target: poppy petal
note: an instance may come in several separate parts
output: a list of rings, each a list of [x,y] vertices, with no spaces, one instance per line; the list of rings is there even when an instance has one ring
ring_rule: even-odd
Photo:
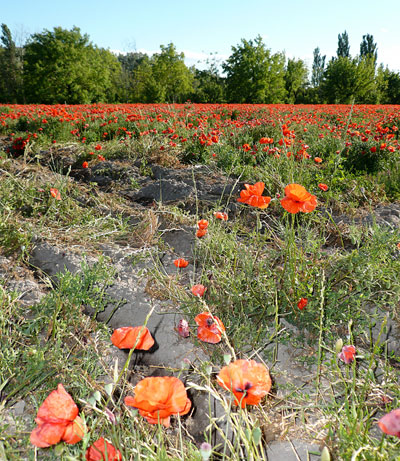
[[[389,435],[400,437],[400,408],[396,409],[385,415],[378,421],[378,425],[383,432]]]
[[[137,408],[142,416],[146,418],[149,423],[156,424],[159,420],[164,426],[169,427],[169,416],[175,414],[186,414],[191,407],[191,403],[187,396],[186,390],[183,383],[178,378],[172,377],[150,377],[142,380],[136,385],[134,398],[130,397],[125,397],[125,404]]]
[[[208,328],[206,327],[198,327],[197,334],[197,338],[202,341],[207,343],[216,344],[220,342],[221,340],[221,335],[220,333],[216,333]]]
[[[64,434],[66,429],[67,423],[51,424],[53,423],[45,423],[38,426],[31,432],[30,437],[30,442],[35,446],[41,448],[45,448],[60,442]]]
[[[86,461],[104,461],[102,460],[111,461],[122,461],[122,456],[119,450],[116,449],[112,444],[107,441],[102,437],[101,437],[88,448],[86,452]]]
[[[271,379],[268,370],[264,365],[251,360],[237,360],[224,367],[223,367],[217,377],[218,383],[224,388],[234,394],[234,401],[236,405],[240,404],[243,409],[246,405],[257,405],[261,400],[271,389]]]
[[[85,429],[83,420],[78,416],[77,416],[74,421],[67,426],[63,435],[62,440],[69,444],[75,444],[81,441],[85,433]]]
[[[149,350],[154,344],[154,340],[146,326],[137,326],[135,327],[122,327],[115,330],[112,335],[111,338],[112,343],[117,347],[121,349],[131,349],[133,348],[141,350]]]
[[[37,413],[37,419],[39,422],[56,423],[72,421],[77,417],[79,410],[69,393],[67,393],[63,385],[60,382],[56,390],[52,391],[42,404]]]

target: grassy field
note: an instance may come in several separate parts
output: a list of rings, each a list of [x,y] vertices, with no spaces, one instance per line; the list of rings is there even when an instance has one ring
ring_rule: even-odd
[[[81,460],[87,449],[100,435],[110,440],[126,460],[267,459],[263,449],[270,440],[300,439],[325,448],[321,460],[400,460],[399,438],[382,433],[377,423],[382,416],[399,407],[400,307],[400,189],[399,106],[247,106],[186,104],[182,105],[0,106],[0,460],[41,459]],[[125,395],[133,390],[127,374],[114,369],[110,327],[83,313],[87,306],[99,313],[109,302],[105,289],[113,283],[114,275],[110,261],[101,255],[101,245],[112,243],[119,247],[143,249],[143,255],[166,250],[157,222],[162,219],[171,229],[191,226],[195,236],[200,219],[208,220],[207,233],[194,241],[195,264],[189,280],[208,288],[204,297],[192,299],[183,268],[169,275],[156,266],[150,273],[159,298],[168,299],[189,318],[192,330],[196,314],[210,309],[227,327],[221,342],[211,348],[210,362],[196,370],[199,389],[217,397],[228,414],[236,437],[234,446],[227,439],[224,447],[211,447],[211,454],[198,446],[185,429],[185,416],[172,419],[171,428],[150,424],[122,403]],[[248,201],[244,192],[210,203],[201,203],[195,193],[190,205],[180,202],[133,205],[123,192],[140,190],[141,178],[151,177],[153,165],[188,171],[200,164],[219,177],[222,188],[230,181],[252,185],[262,182],[265,187],[249,194],[256,198]],[[39,406],[60,381],[74,399],[87,428],[81,442],[73,445],[62,443],[40,450],[28,442]],[[260,404],[238,409],[216,381],[216,372],[236,358],[251,358],[268,366],[274,384]],[[30,254],[39,240],[66,249],[81,246],[87,255],[100,259],[96,265],[83,265],[80,274],[63,273],[57,283],[31,265]],[[306,386],[284,377],[278,347],[296,352],[296,364],[308,368],[311,378]],[[113,176],[105,187],[91,181],[91,171],[108,162],[121,168],[135,167],[140,175],[121,181]],[[10,281],[31,279],[37,282],[44,296],[36,303],[21,302]],[[306,190],[302,198],[290,199],[288,184],[298,184]],[[354,346],[355,354],[343,355],[343,346]],[[229,219],[215,219],[218,211],[227,213]],[[134,371],[145,377],[149,372],[140,368]],[[14,412],[20,401],[25,405],[19,413]]]

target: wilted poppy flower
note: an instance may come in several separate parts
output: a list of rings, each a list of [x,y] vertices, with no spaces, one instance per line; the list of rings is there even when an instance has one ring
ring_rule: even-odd
[[[50,193],[52,196],[53,197],[57,200],[61,200],[61,195],[58,189],[54,188],[50,188]]]
[[[86,161],[85,160],[82,164],[82,168],[84,168],[84,169],[88,168],[88,162]]]
[[[198,229],[196,233],[196,237],[200,238],[206,235],[207,233],[207,229]]]
[[[178,268],[184,268],[188,266],[189,262],[183,258],[179,258],[175,260],[174,261],[174,265]]]
[[[346,363],[347,364],[349,364],[354,361],[356,350],[354,346],[352,345],[346,345],[342,347],[342,351],[338,354],[339,359]]]
[[[58,443],[64,441],[69,444],[74,444],[80,441],[84,434],[84,427],[83,420],[78,416],[79,410],[72,398],[65,390],[60,382],[56,390],[52,391],[39,408],[36,419],[37,427],[31,432],[30,439],[31,443],[37,447],[44,448]]]
[[[378,425],[381,430],[386,434],[395,436],[400,438],[400,408],[396,409],[385,415],[378,421]]]
[[[184,338],[189,337],[190,332],[188,323],[185,319],[181,319],[178,324],[177,329],[179,335]]]
[[[234,404],[241,405],[242,409],[247,405],[257,405],[261,400],[271,390],[271,380],[269,372],[265,366],[252,360],[237,360],[224,367],[223,367],[217,377],[217,381],[222,387],[234,394],[235,398]]]
[[[326,184],[322,183],[321,183],[319,184],[318,185],[318,186],[321,190],[326,192],[328,190],[328,186]]]
[[[268,196],[261,196],[264,190],[265,184],[262,182],[258,182],[253,185],[245,184],[246,190],[242,190],[240,193],[240,198],[237,199],[238,202],[245,203],[251,206],[263,209],[267,208],[272,198]]]
[[[228,220],[228,214],[224,212],[223,212],[218,211],[214,213],[214,215],[216,219],[220,219],[226,221]]]
[[[197,224],[199,229],[207,229],[209,223],[208,220],[202,219],[203,220],[199,220]]]
[[[203,296],[206,290],[206,288],[205,286],[201,284],[198,284],[191,287],[191,291],[193,295],[201,297]]]
[[[322,161],[323,160],[319,157],[315,157],[314,160],[316,163],[321,163]]]
[[[119,450],[116,449],[112,444],[107,441],[102,437],[101,437],[88,448],[86,452],[86,461],[122,461],[122,456]]]
[[[197,335],[198,339],[204,342],[215,344],[221,341],[221,336],[223,331],[225,331],[225,328],[221,320],[217,317],[212,315],[208,312],[204,312],[195,316],[195,321],[198,326]]]
[[[285,210],[290,213],[295,214],[299,212],[299,211],[307,213],[313,211],[317,205],[317,201],[316,196],[311,194],[302,186],[298,184],[290,184],[285,187],[285,197],[281,200],[281,204]]]
[[[135,397],[127,396],[125,399],[125,404],[138,409],[140,414],[151,424],[156,424],[160,423],[167,427],[170,425],[170,416],[175,414],[184,415],[188,413],[191,407],[191,402],[188,398],[184,385],[177,377],[149,377],[140,381],[136,386],[134,391]]]
[[[154,340],[151,335],[147,327],[142,326],[130,327],[122,327],[115,330],[112,335],[111,338],[112,343],[117,347],[121,349],[131,349],[133,348],[143,350],[149,350],[154,344]]]
[[[308,302],[307,298],[301,298],[297,304],[298,308],[301,310],[302,310],[307,306]]]

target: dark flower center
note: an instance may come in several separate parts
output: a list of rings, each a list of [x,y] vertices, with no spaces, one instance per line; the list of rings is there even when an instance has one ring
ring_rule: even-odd
[[[214,322],[212,318],[208,318],[206,321],[208,327],[209,325],[209,327],[213,325]]]
[[[249,382],[247,382],[244,386],[243,388],[238,387],[234,390],[237,392],[245,392],[251,389],[252,388],[252,384]]]

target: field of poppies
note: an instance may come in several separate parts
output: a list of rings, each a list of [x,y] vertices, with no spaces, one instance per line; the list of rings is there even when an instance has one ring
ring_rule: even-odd
[[[400,174],[400,106],[185,105],[0,105],[0,459],[28,459],[103,460],[153,459],[157,460],[268,459],[264,448],[272,441],[299,440],[314,444],[321,460],[397,460],[400,444],[399,364],[400,350]],[[206,349],[210,360],[194,370],[199,379],[191,387],[181,380],[182,369],[155,376],[132,363],[137,351],[150,351],[158,337],[146,323],[128,325],[112,330],[95,318],[109,302],[104,294],[114,277],[110,262],[101,256],[99,265],[83,267],[81,276],[66,272],[56,283],[32,265],[31,252],[40,241],[66,249],[82,245],[88,255],[100,256],[102,245],[115,244],[122,252],[131,247],[141,249],[133,266],[146,256],[167,252],[163,235],[181,228],[189,231],[194,254],[173,254],[173,270],[163,271],[159,264],[144,274],[156,288],[158,299],[169,300],[183,315],[171,333]],[[214,447],[205,434],[203,444],[192,438],[184,420],[196,409],[189,395],[197,390],[211,394],[225,409],[236,438]],[[160,169],[170,175],[206,171],[201,180],[211,179],[220,189],[220,198],[203,200],[200,189],[184,199],[158,200],[133,199]],[[20,302],[21,294],[9,287],[28,275],[43,284],[45,294],[36,303]],[[103,351],[110,348],[130,350],[122,370],[96,369]],[[27,410],[11,420],[7,413],[22,400]],[[301,366],[309,374],[291,379],[286,375]],[[294,352],[284,370],[282,350]],[[174,193],[188,186],[174,177]],[[104,373],[112,373],[112,384],[102,381]],[[89,304],[96,314],[90,318],[84,308]],[[128,373],[140,375],[133,386]],[[107,183],[96,177],[107,171]]]

